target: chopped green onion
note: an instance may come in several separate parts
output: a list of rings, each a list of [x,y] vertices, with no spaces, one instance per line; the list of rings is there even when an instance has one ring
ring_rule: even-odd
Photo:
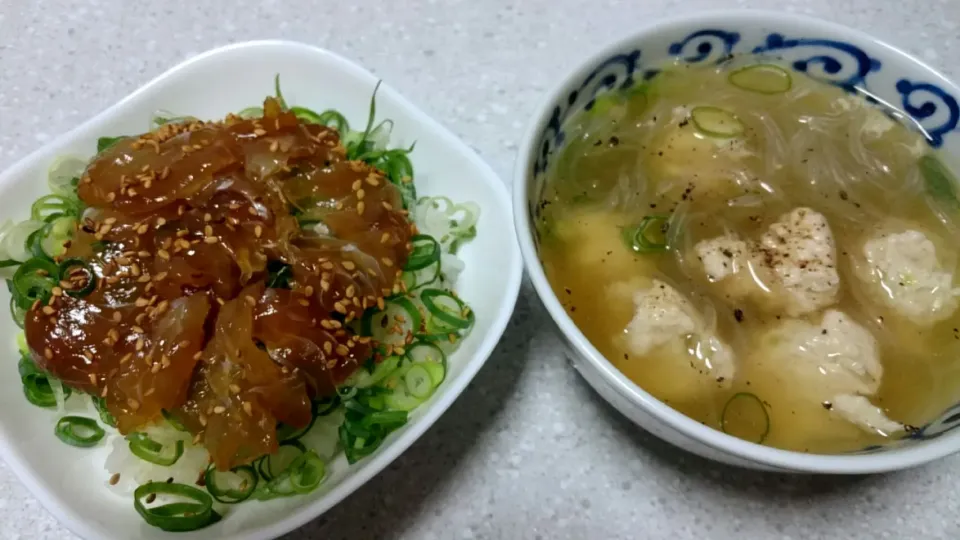
[[[161,126],[166,124],[192,122],[197,121],[197,117],[187,116],[180,116],[165,110],[159,110],[154,112],[151,119],[152,125]]]
[[[41,197],[34,202],[31,207],[31,219],[34,220],[44,221],[55,215],[79,216],[82,209],[80,202],[74,198],[56,194],[50,194]]]
[[[9,259],[22,262],[30,259],[33,255],[27,241],[36,230],[43,228],[46,224],[41,221],[26,220],[15,224],[9,227],[4,233],[0,242],[0,252],[4,252],[9,255]]]
[[[668,247],[666,238],[669,216],[650,215],[643,218],[637,227],[624,230],[624,238],[628,247],[634,251],[640,253],[649,253],[665,251]]]
[[[440,260],[441,250],[438,242],[430,236],[421,234],[413,237],[410,241],[412,249],[404,269],[406,271],[413,271],[422,269]]]
[[[275,96],[280,105],[282,110],[286,111],[288,108],[287,104],[282,94],[280,84],[280,78],[279,74],[276,74],[274,83],[275,89]]]
[[[20,265],[11,280],[13,287],[13,295],[19,307],[25,310],[30,309],[38,299],[42,304],[46,302],[59,280],[59,269],[57,265],[48,259],[38,258],[33,258]]]
[[[345,420],[340,427],[339,434],[340,440],[347,458],[348,462],[352,464],[373,453],[382,443],[385,437],[378,432],[375,433],[363,430],[359,428],[358,424],[351,423]]]
[[[258,484],[259,478],[257,471],[250,465],[239,466],[228,472],[218,472],[212,463],[206,470],[204,477],[206,487],[212,497],[219,502],[226,504],[233,504],[241,502],[249,498],[254,492]]]
[[[74,156],[62,156],[55,159],[48,170],[48,186],[52,193],[69,197],[76,198],[76,188],[80,178],[86,169],[87,164],[87,160]]]
[[[213,500],[209,494],[195,487],[183,484],[160,482],[150,482],[139,487],[134,491],[135,509],[148,524],[168,532],[184,532],[196,530],[215,523],[221,519],[220,515],[212,509]],[[158,495],[174,496],[191,502],[175,502],[148,508],[143,500],[149,498],[154,498]]]
[[[290,466],[288,470],[290,475],[294,490],[300,494],[309,493],[318,487],[326,475],[325,464],[313,450],[310,450]]]
[[[298,441],[288,441],[279,445],[278,449],[275,453],[265,456],[256,462],[256,467],[261,476],[268,481],[278,476],[286,470],[296,459],[307,451],[305,446]]]
[[[125,138],[126,137],[121,136],[119,137],[100,137],[97,142],[97,153],[100,153],[116,144],[116,143]]]
[[[956,191],[956,178],[946,166],[935,155],[925,155],[919,159],[918,164],[919,169],[925,183],[927,193],[934,199],[953,208],[960,207],[960,201],[958,201]]]
[[[112,413],[109,410],[106,405],[105,399],[97,396],[90,396],[93,404],[97,411],[102,423],[111,427],[116,427],[116,420]],[[66,389],[69,387],[63,387]]]
[[[371,97],[366,128],[358,140],[345,143],[348,159],[361,159],[365,154],[373,149],[371,141],[369,140],[374,124],[376,113],[376,95],[382,81],[378,81]]]
[[[301,428],[297,428],[281,423],[277,427],[277,438],[281,443],[294,441],[298,440],[312,428],[316,421],[317,416],[315,410],[308,424]]]
[[[377,157],[371,160],[370,163],[385,173],[387,177],[400,191],[405,208],[410,209],[415,205],[417,200],[416,190],[413,180],[413,167],[408,155],[413,149],[413,145],[408,149],[393,149],[384,151]]]
[[[250,107],[245,109],[244,109],[237,113],[237,117],[238,116],[244,119],[255,119],[263,117],[265,111],[260,107]]]
[[[338,398],[342,401],[346,401],[354,398],[358,394],[358,389],[354,387],[344,385],[337,388],[337,394]]]
[[[16,341],[18,350],[22,356],[30,355],[30,350],[25,337],[25,332],[17,332]]]
[[[436,344],[429,342],[418,341],[406,348],[406,357],[413,363],[418,363],[427,362],[438,363],[445,366],[447,362],[446,354]]]
[[[434,263],[424,268],[413,271],[406,271],[402,274],[401,278],[407,291],[412,292],[426,286],[434,284],[440,279],[441,271],[441,263],[439,260]]]
[[[28,355],[30,353],[21,355],[18,365],[18,369],[23,387],[24,395],[30,403],[36,406],[46,408],[54,407],[57,405],[56,396],[51,385],[49,377],[38,368],[35,363]],[[64,387],[65,398],[70,396],[71,391],[68,387]]]
[[[380,346],[405,346],[407,334],[418,332],[422,321],[420,312],[416,305],[407,297],[399,296],[387,301],[382,312],[372,309],[365,312],[361,320],[361,332],[366,336],[371,336]]]
[[[384,383],[384,387],[377,386],[361,389],[353,399],[344,403],[344,419],[339,429],[340,443],[349,462],[353,463],[373,453],[391,432],[403,426],[407,421],[406,411],[415,408],[416,404],[406,409],[389,407],[387,399],[394,395],[391,389],[403,384],[402,377],[407,368],[403,367],[395,371]],[[418,405],[421,401],[411,397]]]
[[[420,299],[429,314],[427,322],[428,331],[434,333],[447,334],[468,328],[474,323],[474,314],[466,304],[452,294],[442,289],[423,289],[420,294]]]
[[[377,384],[388,376],[399,367],[401,357],[392,355],[385,358],[375,364],[372,371],[359,370],[352,379],[352,386],[356,388],[367,388]]]
[[[265,500],[303,494],[311,492],[320,485],[326,474],[325,465],[314,450],[309,450],[297,456],[286,469],[260,486],[254,494],[254,499]]]
[[[300,121],[315,124],[324,124],[320,115],[310,109],[303,107],[295,106],[289,109]]]
[[[411,362],[422,366],[427,369],[434,381],[434,386],[439,386],[445,378],[447,366],[447,359],[445,354],[442,349],[434,343],[427,341],[419,341],[407,347],[406,352],[406,356]]]
[[[105,436],[105,432],[94,419],[77,416],[65,416],[58,421],[55,428],[55,434],[63,442],[72,446],[84,448],[95,446]]]
[[[82,288],[78,289],[65,289],[64,292],[69,295],[75,297],[83,297],[88,295],[96,288],[97,278],[92,266],[81,258],[69,258],[60,263],[58,270],[59,276],[64,277],[70,276],[70,271],[77,268],[81,268],[86,276],[86,280]]]
[[[429,371],[419,364],[413,364],[407,369],[403,379],[407,390],[410,394],[419,399],[424,400],[431,396],[435,387],[434,383]]]
[[[330,397],[321,399],[314,402],[314,414],[318,417],[328,415],[338,408],[341,402],[338,396],[335,395]]]
[[[429,374],[433,382],[434,389],[440,385],[445,380],[446,372],[446,364],[432,361],[427,361],[425,362],[421,362],[417,364],[425,369]]]
[[[699,131],[712,137],[721,138],[731,138],[744,133],[744,126],[734,114],[726,110],[710,106],[697,106],[691,112],[691,119]]]
[[[619,92],[608,92],[595,98],[588,114],[599,117],[608,117],[615,107],[624,107],[627,103],[627,94]]]
[[[472,202],[456,204],[447,197],[421,197],[416,203],[412,212],[415,217],[414,221],[423,225],[419,228],[435,237],[444,252],[455,253],[460,243],[476,236],[476,225],[479,219],[480,209],[478,205]]]
[[[66,250],[66,244],[73,236],[77,222],[77,217],[59,214],[49,219],[47,224],[43,227],[39,244],[40,251],[45,257],[55,258],[61,256]]]
[[[46,239],[51,226],[50,223],[46,223],[39,229],[38,229],[29,235],[26,240],[26,247],[33,258],[48,260],[54,258],[44,250],[44,240]]]
[[[24,328],[26,309],[20,306],[17,302],[17,297],[11,297],[9,305],[11,316],[17,326],[22,329]],[[8,284],[12,282],[9,279]]]
[[[135,432],[126,437],[130,451],[139,458],[152,463],[163,466],[171,466],[175,464],[183,454],[184,450],[184,444],[183,440],[177,440],[173,445],[164,445],[152,439],[149,435],[139,432]]]
[[[751,442],[759,444],[765,440],[770,431],[770,420],[765,406],[757,396],[751,393],[741,392],[733,395],[727,402],[722,410],[720,423],[723,432]]]
[[[30,403],[36,406],[44,408],[54,407],[57,405],[56,398],[48,379],[44,376],[31,376],[22,379],[24,395]]]
[[[404,382],[403,385],[399,384],[395,384],[394,388],[394,392],[385,396],[384,401],[385,405],[392,410],[403,411],[412,411],[422,404],[423,399],[413,396],[407,389]]]
[[[342,135],[347,133],[350,129],[349,123],[341,113],[335,110],[331,109],[325,111],[318,116],[317,123],[334,128]]]
[[[161,414],[166,421],[175,429],[182,432],[187,432],[189,431],[179,418],[173,413],[165,409],[161,409]]]
[[[729,74],[728,80],[732,85],[744,90],[765,94],[779,94],[790,90],[792,83],[791,76],[784,68],[771,64],[757,64],[741,68]]]

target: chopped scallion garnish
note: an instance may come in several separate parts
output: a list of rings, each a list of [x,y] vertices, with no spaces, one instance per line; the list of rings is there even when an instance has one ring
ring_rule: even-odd
[[[184,440],[177,440],[171,444],[162,444],[154,440],[148,434],[137,432],[131,434],[126,437],[130,451],[139,458],[152,463],[163,466],[171,466],[175,464],[183,454],[184,450]]]
[[[212,463],[207,469],[204,476],[206,487],[212,497],[219,502],[227,504],[233,504],[241,502],[247,499],[254,493],[259,481],[259,475],[253,466],[247,465],[237,467],[228,472],[218,472]]]
[[[140,486],[134,492],[134,507],[147,523],[168,532],[185,532],[199,529],[221,520],[220,515],[212,509],[213,500],[209,494],[195,487],[183,484],[160,482],[151,482]],[[146,499],[153,499],[157,496],[178,497],[179,501],[152,507],[147,507]]]
[[[77,416],[65,416],[58,421],[55,428],[55,434],[63,442],[72,446],[84,448],[95,446],[105,436],[105,432],[94,419]]]
[[[665,251],[668,247],[666,239],[666,235],[668,231],[668,223],[669,217],[657,215],[645,216],[636,227],[624,229],[624,239],[628,247],[634,251],[640,253],[652,253]]]
[[[766,439],[770,429],[770,420],[764,404],[755,394],[744,392],[734,394],[727,402],[721,412],[721,428],[723,432],[745,440],[760,444]]]

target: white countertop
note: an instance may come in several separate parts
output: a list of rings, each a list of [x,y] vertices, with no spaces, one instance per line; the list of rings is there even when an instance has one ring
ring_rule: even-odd
[[[529,287],[524,287],[515,316],[500,346],[478,377],[441,420],[398,461],[326,515],[285,538],[291,540],[351,538],[657,539],[698,540],[709,538],[846,539],[911,538],[957,540],[960,532],[960,456],[914,470],[885,476],[835,478],[762,474],[723,467],[670,448],[625,420],[594,393],[568,365],[550,327],[552,323]],[[286,38],[329,48],[367,66],[473,146],[508,183],[520,134],[542,92],[587,50],[656,17],[705,9],[752,7],[801,11],[860,28],[916,55],[955,79],[960,77],[960,0],[805,0],[801,1],[667,0],[507,0],[281,1],[0,0],[0,169],[85,120],[181,60],[219,44],[258,38]],[[0,464],[0,539],[73,539],[15,478],[6,465]],[[9,359],[1,376],[14,376],[14,360]]]

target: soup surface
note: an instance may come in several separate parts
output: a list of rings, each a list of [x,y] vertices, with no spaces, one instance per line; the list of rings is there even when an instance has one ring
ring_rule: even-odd
[[[786,449],[818,453],[846,452],[895,439],[935,418],[960,397],[960,319],[954,275],[958,260],[956,242],[958,205],[949,172],[929,150],[922,136],[862,98],[789,70],[747,58],[709,67],[674,66],[629,91],[602,95],[591,109],[570,119],[565,127],[568,142],[552,162],[537,213],[540,253],[549,282],[572,318],[593,344],[628,377],[663,401],[704,424],[748,440]]]

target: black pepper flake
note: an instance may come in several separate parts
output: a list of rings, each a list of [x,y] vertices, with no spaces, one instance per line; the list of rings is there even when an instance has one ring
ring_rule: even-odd
[[[847,201],[848,199],[848,193],[844,190],[840,190],[839,195],[839,197],[842,199],[840,200]]]
[[[602,140],[598,139],[597,139],[593,145],[594,146],[598,146],[602,145]]]
[[[737,307],[734,311],[734,316],[737,322],[742,322],[744,319],[744,314],[742,310],[738,308]]]
[[[830,410],[833,408],[833,404],[832,403],[828,401],[823,401],[822,404],[823,408],[829,411]]]
[[[680,122],[679,125],[680,128],[686,127],[689,123],[689,118],[686,118]]]
[[[567,294],[572,294],[572,290],[570,288],[566,288],[564,289]]]
[[[616,136],[611,136],[609,140],[609,144],[611,147],[615,147],[619,145],[620,141],[618,137]]]

